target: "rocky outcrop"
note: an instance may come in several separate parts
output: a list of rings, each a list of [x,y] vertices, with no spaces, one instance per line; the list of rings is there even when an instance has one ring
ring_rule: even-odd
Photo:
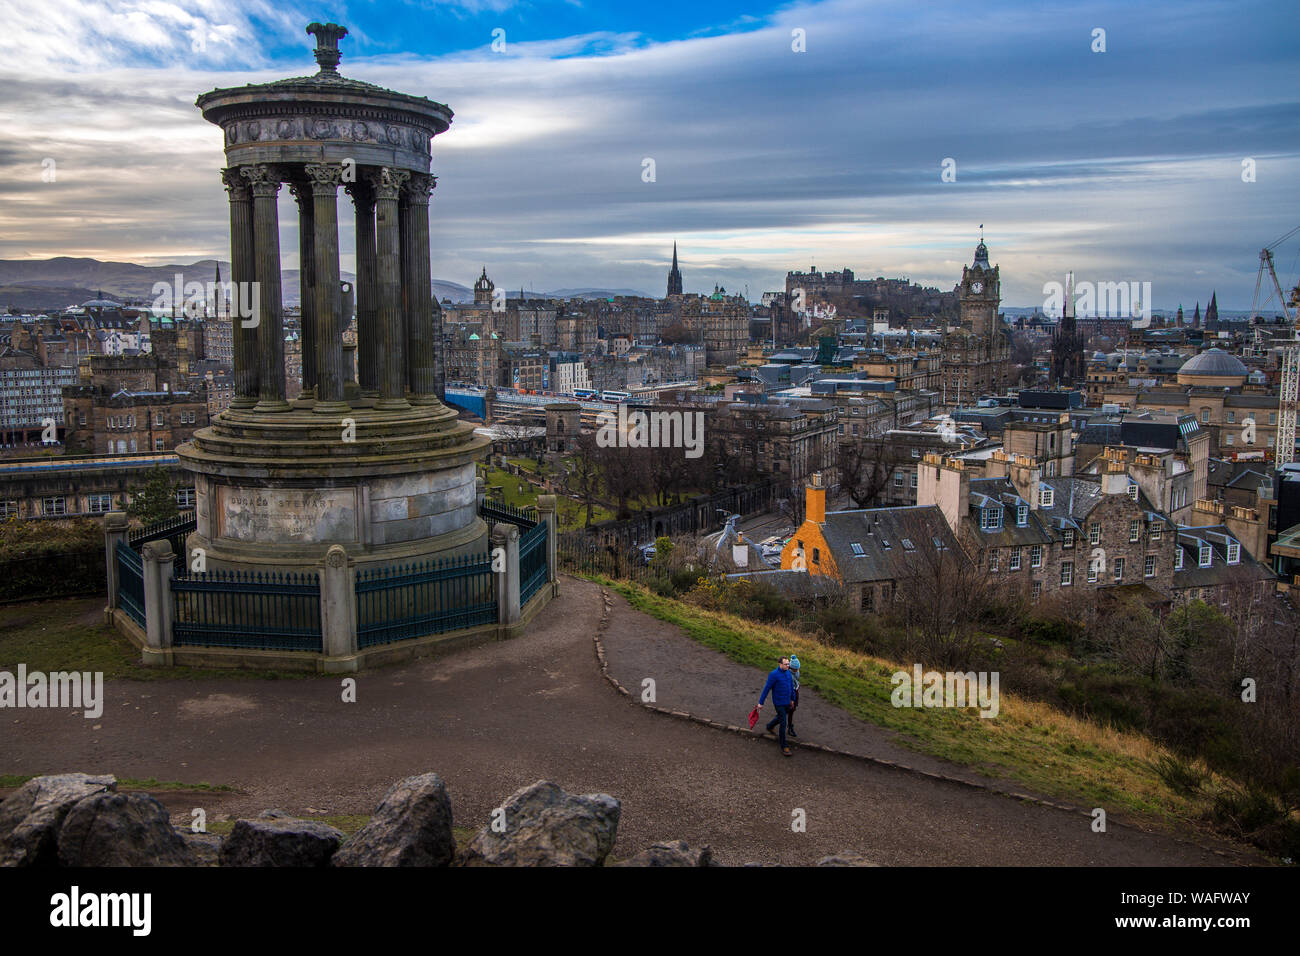
[[[342,832],[321,822],[279,817],[236,821],[231,833],[223,842],[219,854],[220,866],[261,867],[322,867],[327,865],[344,838]]]
[[[614,845],[620,813],[620,802],[606,794],[571,795],[550,781],[540,781],[514,793],[493,816],[492,821],[475,836],[458,861],[462,866],[601,866]]]
[[[539,781],[514,793],[492,813],[490,820],[458,854],[452,823],[452,806],[444,781],[432,772],[402,779],[385,793],[367,824],[350,838],[322,821],[299,819],[280,809],[263,810],[256,818],[236,820],[228,836],[173,829],[166,808],[149,794],[118,794],[114,777],[65,774],[34,778],[0,804],[0,865],[91,867],[101,866],[374,867],[523,866],[721,867],[709,846],[692,847],[682,840],[658,842],[622,861],[607,863],[616,842],[621,811],[620,801],[606,794],[571,795],[553,782]],[[851,851],[819,859],[817,866],[877,866]],[[743,866],[777,866],[755,862]]]
[[[662,842],[654,844],[629,859],[612,864],[618,867],[704,867],[715,865],[710,847],[706,846],[698,849],[692,849],[682,840],[670,842]]]
[[[407,778],[394,785],[384,796],[370,821],[341,847],[331,861],[333,866],[397,866],[440,867],[449,865],[455,856],[456,844],[452,828],[452,807],[444,782],[435,774],[430,773]]]
[[[167,810],[153,796],[137,793],[102,792],[82,799],[67,813],[57,836],[58,863],[63,866],[189,866],[196,862],[183,839],[172,826]]]
[[[0,866],[49,866],[58,863],[57,836],[66,816],[77,803],[90,796],[116,790],[116,779],[111,776],[93,776],[81,773],[71,773],[32,778],[0,804]]]

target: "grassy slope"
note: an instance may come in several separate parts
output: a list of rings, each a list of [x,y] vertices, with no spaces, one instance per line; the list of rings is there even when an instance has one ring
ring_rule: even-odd
[[[982,774],[1014,780],[1037,793],[1061,798],[1087,808],[1098,806],[1163,823],[1176,821],[1198,825],[1214,790],[1223,784],[1213,777],[1206,789],[1211,793],[1189,798],[1172,791],[1154,770],[1154,761],[1168,752],[1146,737],[1101,726],[1065,715],[1043,704],[1001,693],[998,718],[986,719],[971,710],[895,708],[891,702],[891,674],[910,667],[826,645],[782,627],[766,625],[657,596],[638,585],[599,579],[601,583],[621,593],[635,608],[684,629],[692,638],[742,664],[766,670],[777,652],[796,652],[803,663],[802,683],[816,690],[823,699],[866,721],[899,732],[899,742],[924,753],[975,769]]]

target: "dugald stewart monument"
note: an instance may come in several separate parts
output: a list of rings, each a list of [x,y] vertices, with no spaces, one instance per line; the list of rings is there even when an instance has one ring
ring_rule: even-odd
[[[486,552],[488,528],[476,508],[475,465],[489,445],[440,400],[441,312],[431,289],[430,250],[431,138],[448,129],[453,113],[446,105],[345,77],[338,72],[342,25],[314,23],[316,75],[214,90],[196,99],[204,118],[224,131],[226,165],[220,174],[229,196],[233,298],[238,305],[233,322],[234,400],[177,452],[184,467],[195,474],[197,525],[186,548],[201,549],[211,570],[312,570],[336,544],[361,568]],[[277,195],[286,184],[298,205],[301,266],[302,393],[295,401],[287,401]],[[352,299],[340,280],[338,209],[340,188],[351,198],[356,226],[356,361],[342,340]]]

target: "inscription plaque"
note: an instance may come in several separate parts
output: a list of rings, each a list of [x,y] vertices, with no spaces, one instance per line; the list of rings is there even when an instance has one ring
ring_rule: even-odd
[[[357,494],[355,489],[243,489],[220,486],[220,537],[248,542],[345,543],[358,541],[357,514]]]

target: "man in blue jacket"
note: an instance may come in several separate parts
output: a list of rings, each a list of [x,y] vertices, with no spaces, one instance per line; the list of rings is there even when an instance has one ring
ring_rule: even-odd
[[[777,714],[775,718],[766,724],[766,733],[772,733],[774,725],[779,725],[779,743],[783,755],[791,757],[791,752],[787,744],[786,734],[789,710],[793,694],[793,679],[790,673],[790,661],[788,657],[781,657],[777,668],[768,675],[767,681],[758,702],[761,708],[770,690]]]

